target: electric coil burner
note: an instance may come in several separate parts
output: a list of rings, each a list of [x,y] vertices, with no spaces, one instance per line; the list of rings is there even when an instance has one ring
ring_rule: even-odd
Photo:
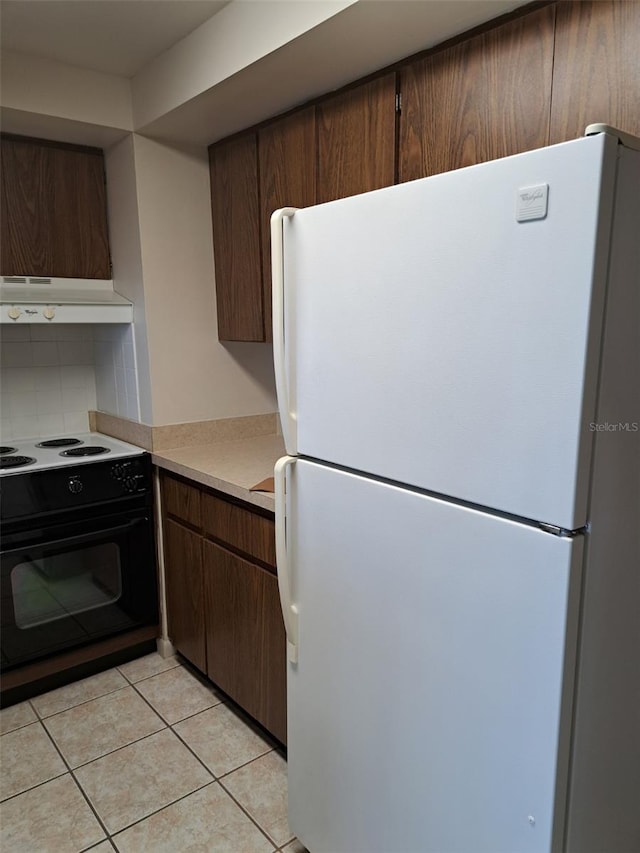
[[[69,653],[88,661],[114,647],[125,648],[129,636],[148,643],[155,637],[158,614],[150,455],[141,449],[102,434],[88,433],[79,435],[17,441],[14,447],[0,447],[0,488],[2,496],[0,523],[1,596],[0,643],[4,698],[7,682],[20,684],[25,665],[38,662],[38,671],[60,672],[51,667],[68,667]]]
[[[60,455],[64,457],[82,457],[91,456],[109,453],[111,449],[97,445],[76,447],[61,452]]]
[[[35,447],[44,448],[51,448],[68,447],[76,445],[80,445],[83,443],[80,439],[68,437],[61,438],[46,440],[38,443]]]
[[[0,470],[8,469],[30,465],[36,463],[36,459],[32,457],[18,455],[16,456],[8,456],[5,458],[0,458]]]

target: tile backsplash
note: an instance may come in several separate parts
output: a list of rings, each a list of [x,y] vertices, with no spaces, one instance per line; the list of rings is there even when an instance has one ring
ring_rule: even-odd
[[[26,438],[89,431],[88,411],[97,408],[134,419],[138,417],[137,383],[132,327],[121,325],[108,326],[23,324],[14,326],[3,325],[0,331],[0,435],[4,442],[13,438]]]
[[[140,421],[138,382],[133,325],[113,324],[93,325],[95,373],[97,408],[101,411],[136,421]]]

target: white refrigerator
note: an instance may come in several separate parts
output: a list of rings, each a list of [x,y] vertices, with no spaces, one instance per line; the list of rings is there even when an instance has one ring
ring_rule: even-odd
[[[272,218],[275,368],[286,455],[276,466],[276,519],[279,585],[288,640],[288,763],[290,828],[312,853],[523,853],[554,850],[629,853],[640,848],[640,140],[603,126],[591,126],[585,138],[313,207],[277,211]]]

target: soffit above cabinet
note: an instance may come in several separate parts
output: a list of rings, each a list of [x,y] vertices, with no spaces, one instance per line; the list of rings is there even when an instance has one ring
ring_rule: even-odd
[[[221,77],[217,83],[155,118],[138,108],[149,103],[149,86],[142,79],[152,68],[145,69],[133,82],[134,121],[139,132],[171,141],[186,143],[209,144],[313,98],[352,82],[415,53],[435,45],[526,4],[525,0],[409,0],[355,0],[316,26],[227,76]],[[169,63],[160,69],[159,79],[168,78]]]
[[[176,30],[176,42],[150,60],[148,34],[140,29],[156,30],[157,6],[165,10],[197,5],[187,0],[137,3],[76,1],[51,3],[7,1],[4,5],[20,16],[22,30],[7,17],[2,30],[3,70],[2,117],[5,130],[20,134],[107,147],[132,130],[169,142],[207,145],[230,134],[360,78],[521,6],[526,0],[276,0],[241,0],[206,4],[212,15],[184,37]],[[105,43],[109,41],[103,20],[107,7],[115,12],[124,6],[130,25],[117,23],[126,36],[125,55],[105,57]],[[69,27],[60,27],[76,10],[82,35],[75,48],[69,45]],[[31,15],[34,33],[25,41],[23,17]],[[42,31],[50,42],[42,47]],[[41,6],[47,17],[35,14]]]

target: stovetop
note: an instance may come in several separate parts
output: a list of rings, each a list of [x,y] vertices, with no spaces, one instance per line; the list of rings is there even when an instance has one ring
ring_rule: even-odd
[[[0,449],[0,476],[26,473],[86,463],[120,459],[140,455],[144,452],[142,449],[119,440],[99,433],[81,433],[73,435],[10,440],[2,442]],[[11,464],[14,460],[20,464]]]

